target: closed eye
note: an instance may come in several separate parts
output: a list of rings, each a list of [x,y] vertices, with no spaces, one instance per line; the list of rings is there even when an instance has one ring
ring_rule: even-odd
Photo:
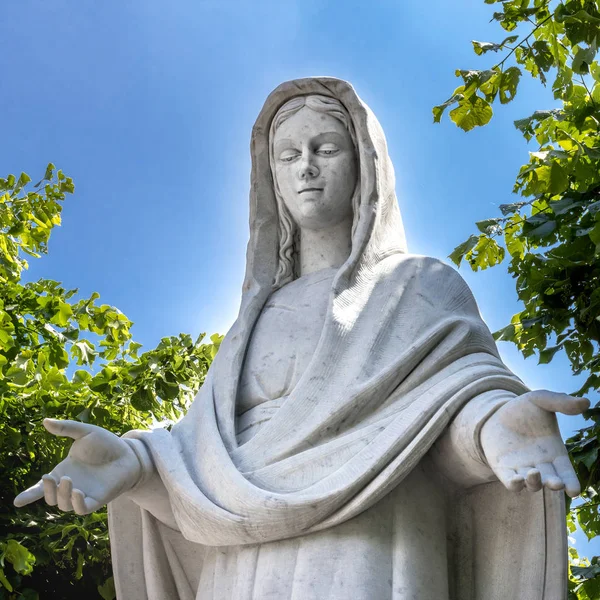
[[[336,146],[332,144],[328,144],[321,146],[317,151],[318,154],[326,156],[331,156],[336,154],[339,152],[339,148]]]
[[[285,152],[280,155],[279,159],[281,162],[288,163],[292,162],[295,159],[299,156],[299,153],[295,152]]]

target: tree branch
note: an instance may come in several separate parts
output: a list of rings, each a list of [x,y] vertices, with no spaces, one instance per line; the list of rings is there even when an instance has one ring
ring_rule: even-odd
[[[504,63],[516,50],[518,48],[528,41],[528,40],[540,27],[554,16],[554,12],[546,18],[539,22],[533,30],[520,42],[518,43],[504,59],[493,67],[492,70],[496,69],[498,67],[502,68]]]

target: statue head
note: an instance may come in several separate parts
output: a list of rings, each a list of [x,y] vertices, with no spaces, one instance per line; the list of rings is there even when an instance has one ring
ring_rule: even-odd
[[[358,165],[355,133],[351,118],[340,101],[332,97],[317,95],[307,95],[292,98],[279,109],[271,124],[269,139],[270,161],[279,215],[279,267],[275,285],[279,287],[295,278],[297,269],[295,265],[299,242],[298,232],[302,229],[326,229],[344,222],[354,229],[352,220],[356,221],[358,198]]]

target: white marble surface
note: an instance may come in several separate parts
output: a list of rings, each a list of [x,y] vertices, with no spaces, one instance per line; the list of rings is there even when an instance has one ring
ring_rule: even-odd
[[[437,260],[408,254],[394,190],[394,176],[381,127],[348,83],[330,78],[311,78],[281,84],[267,100],[253,131],[250,240],[240,316],[226,337],[204,385],[187,416],[170,431],[132,432],[122,439],[89,424],[45,420],[48,431],[75,439],[67,459],[14,501],[17,507],[42,498],[49,504],[84,515],[109,502],[111,544],[118,594],[121,599],[309,599],[564,600],[566,596],[566,546],[563,490],[573,496],[580,490],[558,431],[555,413],[579,414],[588,401],[542,390],[530,392],[502,363],[469,289],[455,271]]]

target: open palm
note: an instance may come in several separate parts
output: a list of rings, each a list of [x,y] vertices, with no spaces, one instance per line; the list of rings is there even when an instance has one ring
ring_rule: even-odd
[[[96,510],[134,485],[141,475],[141,466],[135,453],[124,440],[103,428],[75,421],[63,420],[45,419],[43,423],[47,430],[54,435],[71,437],[74,441],[67,457],[37,483],[17,496],[13,502],[18,508],[42,498],[50,505],[57,505],[63,511],[73,510],[79,514],[87,514]]]
[[[571,415],[580,414],[589,407],[589,400],[544,390],[539,390],[526,393],[505,404],[486,422],[481,431],[481,444],[489,466],[508,490],[519,491],[525,487],[530,491],[537,491],[545,487],[554,490],[564,489],[569,496],[574,497],[580,493],[580,486],[560,434],[555,412]]]

